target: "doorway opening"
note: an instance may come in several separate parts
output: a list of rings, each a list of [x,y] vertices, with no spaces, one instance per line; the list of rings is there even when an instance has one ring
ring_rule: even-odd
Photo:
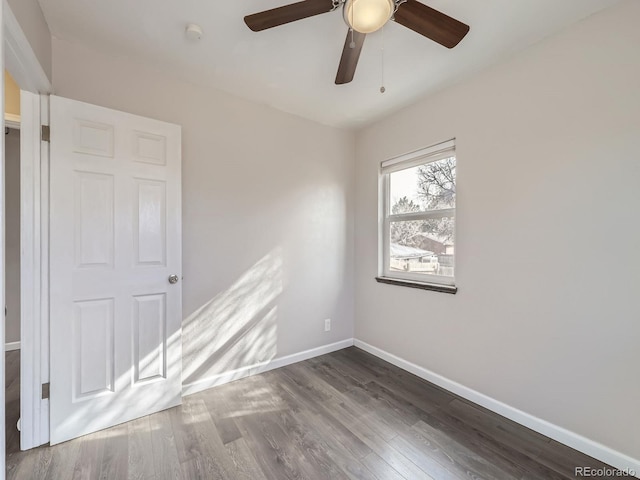
[[[20,109],[20,89],[10,73],[5,70],[5,188],[4,192],[5,218],[5,351],[5,436],[7,458],[20,450],[20,434],[18,428],[18,423],[20,416],[20,366],[21,274],[20,225]]]
[[[48,272],[43,266],[42,259],[48,260],[42,241],[46,232],[46,206],[48,164],[41,161],[49,151],[41,145],[41,125],[49,125],[45,101],[52,86],[11,9],[6,1],[2,12],[4,55],[4,83],[10,90],[5,95],[4,125],[10,129],[4,136],[9,152],[1,152],[7,156],[4,187],[1,191],[2,212],[6,225],[2,253],[8,264],[2,283],[3,294],[7,292],[5,332],[4,342],[0,342],[5,351],[0,359],[0,365],[7,375],[0,375],[5,382],[5,390],[0,390],[3,396],[0,402],[3,420],[0,430],[0,438],[6,443],[0,450],[0,478],[3,478],[6,462],[5,454],[28,449],[46,443],[48,436],[48,416],[40,414],[49,408],[42,394],[42,384],[48,381],[48,317],[42,315],[46,310],[46,298],[40,294],[48,291]],[[19,260],[12,256],[11,249],[19,251]],[[20,431],[16,424],[20,417]],[[13,148],[18,155],[10,154]]]

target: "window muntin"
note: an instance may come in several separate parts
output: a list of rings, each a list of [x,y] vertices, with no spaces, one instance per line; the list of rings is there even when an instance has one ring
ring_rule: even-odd
[[[403,156],[401,161],[393,159],[382,164],[384,195],[384,218],[382,275],[390,278],[448,285],[454,285],[455,216],[456,196],[456,159],[453,141]]]

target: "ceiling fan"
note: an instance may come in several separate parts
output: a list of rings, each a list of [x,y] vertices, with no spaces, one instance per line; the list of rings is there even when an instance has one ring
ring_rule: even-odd
[[[349,28],[335,81],[336,84],[346,84],[353,80],[357,64],[366,35],[381,29],[390,19],[448,48],[454,48],[466,35],[471,27],[415,0],[305,0],[243,17],[246,24],[253,32],[260,31],[313,16],[334,11],[342,7],[343,17]]]

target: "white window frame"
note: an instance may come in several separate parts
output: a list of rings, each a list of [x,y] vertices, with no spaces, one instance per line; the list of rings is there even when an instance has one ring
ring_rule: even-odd
[[[391,214],[390,183],[390,174],[399,171],[456,156],[456,168],[457,166],[457,159],[454,139],[448,141],[383,161],[380,166],[381,190],[381,226],[379,235],[381,250],[379,273],[383,280],[397,280],[401,282],[409,282],[422,285],[430,285],[450,287],[455,287],[456,257],[454,245],[454,277],[433,274],[391,271],[390,266],[390,227],[392,221],[426,220],[431,218],[454,217],[454,236],[456,221],[456,208],[443,209],[420,212],[416,212],[401,214]]]

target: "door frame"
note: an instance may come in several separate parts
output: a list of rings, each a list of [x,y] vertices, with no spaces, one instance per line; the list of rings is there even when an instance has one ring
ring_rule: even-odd
[[[21,159],[20,163],[21,179],[21,323],[20,385],[21,451],[33,448],[48,442],[48,399],[43,399],[42,385],[49,381],[49,343],[48,328],[49,324],[48,283],[48,143],[41,141],[41,128],[47,113],[45,97],[21,90]]]
[[[21,450],[33,448],[48,442],[48,400],[42,400],[42,385],[48,382],[49,371],[48,298],[48,143],[41,141],[41,125],[48,125],[48,94],[53,92],[52,86],[7,1],[3,0],[3,31],[4,65],[21,89],[21,219],[21,365],[20,372]],[[0,478],[4,477],[4,460],[0,466]],[[4,438],[5,433],[3,427],[0,435]],[[4,459],[4,447],[1,452]]]

